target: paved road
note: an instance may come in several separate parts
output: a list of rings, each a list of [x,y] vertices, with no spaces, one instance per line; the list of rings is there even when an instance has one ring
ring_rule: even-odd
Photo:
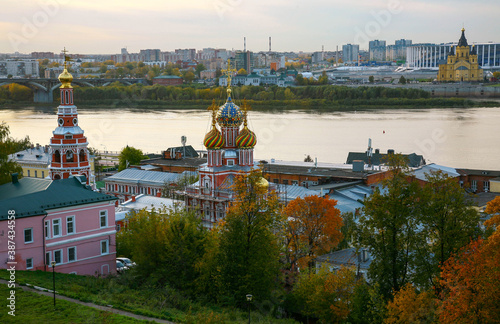
[[[64,296],[56,294],[56,299],[64,300],[86,306],[90,307],[104,311],[107,311],[112,313],[126,316],[141,320],[149,321],[153,321],[157,323],[175,324],[176,323],[165,320],[134,314],[130,312],[124,311],[110,307],[98,305],[91,303],[84,302]],[[37,293],[44,296],[53,297],[53,293],[49,292],[42,291],[25,286],[16,285],[25,291],[29,291],[32,292]],[[8,285],[8,281],[0,279],[0,284]]]

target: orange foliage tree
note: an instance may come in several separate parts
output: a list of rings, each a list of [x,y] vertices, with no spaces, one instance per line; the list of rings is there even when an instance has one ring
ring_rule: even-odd
[[[488,227],[495,227],[500,226],[500,196],[497,196],[497,197],[489,202],[488,202],[487,206],[485,210],[486,213],[492,215],[492,217],[486,221],[485,220],[485,225]]]
[[[431,323],[436,322],[436,311],[438,304],[438,300],[432,292],[425,291],[417,294],[417,292],[412,284],[408,283],[401,289],[395,293],[393,301],[389,301],[387,305],[387,316],[384,322],[387,323]]]
[[[285,209],[285,214],[288,218],[286,237],[288,263],[291,269],[297,270],[297,266],[302,267],[311,266],[311,260],[320,254],[328,252],[333,248],[338,245],[342,238],[342,234],[340,230],[342,226],[342,219],[340,216],[340,212],[336,207],[337,201],[331,199],[314,196],[308,196],[304,198],[298,198],[290,202]]]
[[[488,323],[499,322],[500,316],[500,229],[497,229],[487,240],[480,239],[471,243],[456,256],[449,259],[442,268],[440,284],[444,287],[441,296],[443,301],[441,306],[439,319],[441,323]]]

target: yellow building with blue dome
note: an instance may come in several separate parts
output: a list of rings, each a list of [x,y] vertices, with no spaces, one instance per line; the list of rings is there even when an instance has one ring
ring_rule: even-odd
[[[483,71],[479,66],[478,57],[475,46],[470,47],[465,36],[465,29],[462,27],[462,33],[457,46],[455,48],[452,46],[450,51],[447,56],[447,63],[439,65],[439,70],[437,80],[441,82],[447,82],[451,81],[456,82],[478,82],[483,80]]]

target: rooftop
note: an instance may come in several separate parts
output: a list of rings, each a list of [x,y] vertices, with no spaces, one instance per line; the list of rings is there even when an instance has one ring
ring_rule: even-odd
[[[131,183],[151,184],[158,185],[163,185],[166,183],[173,183],[178,181],[182,177],[186,174],[193,174],[194,172],[190,171],[186,171],[182,173],[172,173],[168,172],[152,171],[142,170],[134,168],[130,168],[124,170],[109,177],[104,179],[104,181],[122,182]]]
[[[9,210],[15,210],[17,218],[41,215],[46,214],[48,210],[65,207],[81,205],[91,203],[117,200],[113,197],[93,191],[81,181],[85,180],[78,177],[71,177],[67,179],[53,180],[30,178],[25,178],[19,179],[17,183],[11,182],[0,186],[0,220],[5,220]]]
[[[31,148],[18,152],[9,155],[9,160],[14,160],[19,163],[45,164],[49,163],[51,157],[48,149],[43,146],[38,146],[40,147]]]

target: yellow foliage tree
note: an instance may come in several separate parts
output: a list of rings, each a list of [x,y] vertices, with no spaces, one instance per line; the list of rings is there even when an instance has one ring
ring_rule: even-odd
[[[490,227],[495,227],[500,226],[500,196],[497,196],[496,198],[487,203],[487,206],[485,210],[486,213],[492,215],[492,217],[486,221],[484,222],[485,226]]]
[[[393,324],[400,323],[435,323],[435,315],[438,303],[438,300],[432,292],[425,291],[420,293],[416,291],[412,284],[408,283],[394,295],[394,299],[387,304],[387,318],[385,319],[385,323]]]

